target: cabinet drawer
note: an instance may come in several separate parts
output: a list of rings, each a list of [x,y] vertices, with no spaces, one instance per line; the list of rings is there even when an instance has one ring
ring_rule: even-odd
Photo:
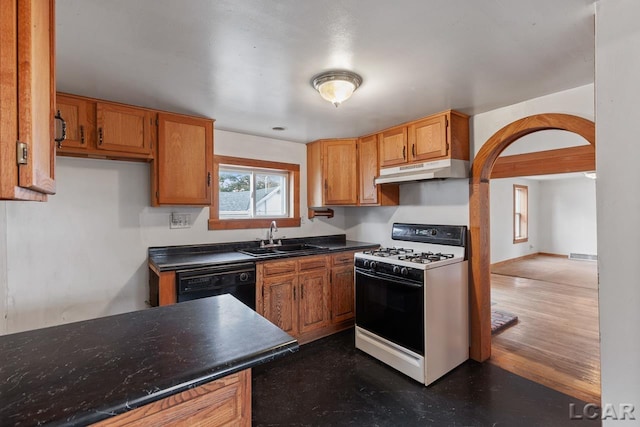
[[[304,271],[321,268],[327,268],[327,258],[329,257],[323,256],[312,256],[308,257],[302,258],[298,261],[300,271]]]
[[[353,265],[354,261],[354,252],[342,252],[344,253],[340,253],[333,255],[332,260],[332,265],[336,266],[339,265]]]
[[[264,263],[263,268],[263,274],[265,277],[270,276],[282,274],[292,273],[296,271],[296,260],[288,260],[286,261],[280,261],[268,262]]]

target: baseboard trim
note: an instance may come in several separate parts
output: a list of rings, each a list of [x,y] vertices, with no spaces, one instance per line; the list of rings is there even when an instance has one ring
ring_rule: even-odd
[[[505,266],[514,262],[520,261],[538,256],[545,256],[563,258],[568,258],[568,255],[564,254],[558,254],[543,252],[536,252],[538,253],[529,254],[522,256],[506,260],[491,264],[490,267],[491,269]]]
[[[532,258],[538,255],[538,253],[532,253],[534,254],[530,254],[506,260],[491,264],[490,267],[493,268],[504,267],[502,266],[508,265],[514,262],[521,261],[530,258]]]
[[[566,254],[558,254],[552,253],[540,252],[536,255],[540,255],[553,257],[564,258],[568,258],[568,255]]]

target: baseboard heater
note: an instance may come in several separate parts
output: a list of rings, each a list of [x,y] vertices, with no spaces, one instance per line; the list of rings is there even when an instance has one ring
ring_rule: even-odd
[[[597,261],[597,255],[590,254],[570,253],[569,255],[569,259],[578,260],[593,260]]]

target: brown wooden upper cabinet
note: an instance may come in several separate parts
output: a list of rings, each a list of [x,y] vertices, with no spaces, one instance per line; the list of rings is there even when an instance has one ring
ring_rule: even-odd
[[[398,205],[398,186],[393,184],[383,186],[375,185],[374,180],[378,175],[379,170],[378,159],[378,135],[373,135],[359,139],[344,139],[320,140],[307,144],[308,198],[308,207],[313,208],[341,205],[357,206],[362,205]]]
[[[380,167],[394,166],[408,162],[407,147],[407,126],[402,126],[382,131],[379,136],[380,144]]]
[[[96,103],[82,98],[62,94],[58,94],[56,98],[56,108],[60,112],[66,123],[66,138],[58,143],[58,151],[70,148],[85,150],[89,147],[95,147],[96,123],[95,125],[96,109]]]
[[[448,110],[437,114],[382,131],[379,135],[380,141],[380,167],[386,167],[399,166],[406,163],[412,163],[451,158],[463,160],[469,160],[469,135],[468,116],[452,110]]]
[[[55,6],[53,0],[3,0],[0,5],[0,99],[2,106],[0,112],[0,200],[34,200],[45,201],[48,194],[55,194],[56,186],[54,177],[55,161],[54,135],[55,127],[55,51],[54,20]]]
[[[323,162],[322,161],[324,184],[324,205],[355,205],[358,201],[357,151],[357,141],[354,139],[342,139],[340,140],[326,140],[322,142]]]
[[[445,115],[440,115],[433,117],[424,119],[413,123],[408,126],[408,138],[409,162],[418,161],[423,161],[446,157],[449,150],[449,144],[446,137],[446,131],[448,119]]]
[[[156,129],[157,125],[156,120],[157,112],[153,110],[85,97],[62,93],[57,93],[56,107],[66,122],[66,139],[57,144],[57,155],[123,160],[148,161],[152,159],[157,137]]]
[[[148,110],[144,109],[102,102],[98,102],[96,107],[97,119],[97,150],[101,150],[147,154],[151,155],[153,137],[151,130],[155,123],[155,118],[156,114]]]
[[[318,140],[307,145],[308,191],[308,207],[319,207],[335,205],[356,205],[358,201],[357,149],[357,139],[335,139],[333,140]]]
[[[196,205],[207,206],[211,204],[212,191],[213,145],[213,120],[165,113],[158,113],[158,141],[157,154],[152,167],[154,176],[152,180],[152,205]]]
[[[375,179],[379,174],[378,135],[376,134],[358,139],[358,158],[359,180],[359,205],[370,205],[374,206],[387,205],[398,205],[399,201],[399,186],[396,184],[375,185]]]

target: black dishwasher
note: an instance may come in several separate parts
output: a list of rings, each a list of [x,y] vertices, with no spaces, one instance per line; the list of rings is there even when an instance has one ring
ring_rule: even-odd
[[[177,291],[177,301],[182,302],[217,295],[230,294],[254,310],[256,306],[256,274],[255,263],[239,263],[182,270],[176,271]]]

